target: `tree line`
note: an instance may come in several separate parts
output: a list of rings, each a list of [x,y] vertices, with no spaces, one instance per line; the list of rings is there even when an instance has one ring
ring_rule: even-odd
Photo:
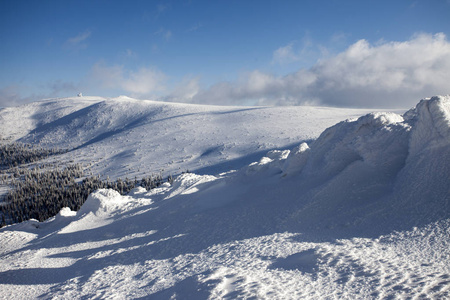
[[[33,145],[24,143],[14,142],[15,143],[0,144],[0,169],[6,169],[29,163],[35,162],[49,157],[53,155],[60,154],[64,153],[68,151],[67,149],[48,149]]]
[[[159,186],[166,181],[173,183],[173,177],[171,176],[164,180],[162,174],[131,180],[127,178],[110,181],[109,178],[103,180],[98,176],[84,177],[83,167],[79,164],[70,164],[63,168],[54,167],[50,168],[48,164],[37,165],[32,168],[13,163],[15,167],[0,171],[0,184],[8,184],[10,188],[1,200],[0,211],[1,216],[0,227],[11,224],[31,219],[43,221],[55,215],[64,207],[68,207],[74,211],[79,210],[86,200],[89,194],[97,189],[106,188],[113,189],[124,195],[130,192],[133,188],[141,186],[148,190]],[[22,158],[27,156],[14,153],[14,157]],[[32,155],[33,159],[40,156],[37,151]],[[17,149],[30,149],[25,146]],[[11,158],[5,159],[12,162]],[[45,153],[56,153],[45,151]],[[4,153],[9,153],[7,149]]]

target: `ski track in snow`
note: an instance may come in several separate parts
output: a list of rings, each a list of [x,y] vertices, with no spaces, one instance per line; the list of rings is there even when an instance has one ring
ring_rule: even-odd
[[[290,150],[272,150],[280,141],[265,139],[264,153],[250,162],[236,170],[215,167],[227,151],[225,147],[213,148],[206,140],[219,141],[220,137],[203,133],[191,135],[199,144],[193,156],[213,156],[204,169],[218,171],[209,175],[181,174],[174,182],[149,191],[138,187],[125,197],[110,189],[93,192],[78,213],[64,208],[57,216],[43,223],[32,220],[0,229],[0,298],[45,299],[91,298],[102,299],[233,299],[237,298],[284,299],[442,299],[450,298],[450,188],[450,96],[424,100],[402,116],[390,113],[374,113],[336,124],[320,133],[303,124],[305,133]],[[186,115],[186,110],[203,111],[202,117],[225,111],[231,116],[230,108],[175,105],[169,109],[164,105],[151,102],[140,103],[127,100],[131,111],[157,106],[173,118],[176,113]],[[57,102],[51,104],[60,114],[56,121],[51,113],[40,112],[58,125],[64,124],[63,136],[74,135],[67,126],[83,117],[69,104],[60,110]],[[79,149],[77,155],[92,154],[90,148],[107,152],[118,144],[111,141],[123,131],[115,130],[112,134],[99,136],[99,131],[92,135],[95,142]],[[118,112],[122,108],[95,98],[77,102],[82,111],[96,104]],[[14,139],[28,140],[26,132],[36,130],[32,121],[7,133]],[[93,139],[84,134],[72,144],[78,147]],[[55,133],[55,125],[42,129],[44,139]],[[255,148],[245,146],[240,155],[249,156]],[[24,107],[32,115],[40,103]],[[75,112],[78,116],[59,120]],[[115,163],[122,160],[108,156]],[[126,114],[118,114],[119,118],[126,119]],[[198,119],[187,119],[195,125]],[[180,163],[177,167],[194,165]],[[312,141],[305,136],[318,137]],[[128,166],[137,167],[135,161]]]

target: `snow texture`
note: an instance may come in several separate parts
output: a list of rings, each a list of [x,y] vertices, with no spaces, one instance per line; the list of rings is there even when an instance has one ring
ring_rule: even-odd
[[[270,149],[271,138],[257,140],[267,151],[245,166],[211,174],[186,173],[177,177],[172,185],[167,184],[150,191],[138,187],[125,197],[111,190],[99,190],[93,193],[77,213],[64,208],[56,217],[42,223],[33,220],[0,229],[0,297],[28,299],[36,298],[165,299],[223,299],[246,298],[275,299],[429,299],[450,298],[450,96],[438,96],[423,100],[414,108],[402,115],[391,113],[373,113],[340,122],[316,135],[316,139],[300,139],[289,149]],[[42,139],[57,131],[68,137],[81,154],[91,155],[89,147],[79,147],[89,139],[98,139],[99,129],[109,133],[108,125],[91,126],[97,133],[83,133],[77,141],[75,130],[83,130],[83,124],[59,131],[57,123],[42,130]],[[220,163],[220,152],[231,154],[220,145],[218,149],[205,147],[207,138],[218,140],[212,127],[208,133],[202,129],[196,149],[184,147],[198,159],[201,146],[205,157],[214,153],[207,170],[223,171],[214,164]],[[234,109],[184,106],[179,110],[204,110],[201,118],[218,121],[212,115],[227,115],[221,121],[229,125],[236,120]],[[123,107],[115,107],[117,102],[94,102],[107,110],[129,111],[150,109],[155,104],[129,102]],[[289,130],[308,132],[313,138],[317,123],[294,126]],[[241,148],[250,153],[255,135],[249,132],[247,144]],[[187,118],[184,124],[194,123],[190,128],[206,127],[196,119]],[[262,109],[250,118],[263,118],[269,115]],[[267,134],[279,125],[269,123],[263,131]],[[105,122],[118,117],[110,111],[105,114]],[[91,120],[81,114],[67,123],[80,119]],[[22,129],[8,134],[17,138]],[[95,110],[90,106],[86,106],[88,114]],[[160,110],[170,109],[162,104]],[[110,149],[104,145],[99,149]]]

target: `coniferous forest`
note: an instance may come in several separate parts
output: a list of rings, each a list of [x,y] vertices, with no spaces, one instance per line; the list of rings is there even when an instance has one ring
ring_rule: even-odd
[[[71,164],[61,167],[47,163],[39,164],[29,164],[53,155],[66,152],[65,150],[50,150],[17,143],[5,145],[0,145],[1,160],[0,165],[0,186],[9,186],[8,192],[0,198],[0,212],[1,216],[0,227],[11,224],[31,219],[43,221],[55,215],[64,207],[68,207],[72,210],[78,210],[87,199],[88,195],[97,189],[106,188],[114,189],[123,195],[128,193],[137,186],[142,186],[148,190],[160,186],[164,181],[162,175],[157,175],[145,177],[140,180],[120,179],[115,181],[101,180],[99,175],[86,177],[85,178],[82,165],[78,164]],[[173,176],[169,176],[166,180],[171,182]]]
[[[52,149],[48,149],[29,144],[15,142],[12,143],[0,145],[0,169],[6,169],[29,163],[35,162],[49,157],[53,155],[60,154],[67,152],[69,150]]]

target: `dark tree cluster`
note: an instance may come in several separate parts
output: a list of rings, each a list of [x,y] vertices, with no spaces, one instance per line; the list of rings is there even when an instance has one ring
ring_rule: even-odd
[[[67,152],[69,150],[51,149],[47,149],[33,145],[15,142],[14,143],[0,144],[0,168],[5,169],[10,168],[29,163],[38,161],[42,159],[48,158],[50,156]]]
[[[35,219],[43,221],[55,215],[64,207],[68,207],[72,210],[77,211],[87,199],[89,194],[97,189],[106,188],[114,189],[123,195],[128,194],[134,187],[141,186],[148,190],[159,186],[165,181],[161,175],[145,177],[140,180],[135,179],[131,180],[127,178],[123,180],[119,178],[115,181],[101,180],[99,176],[94,176],[81,179],[83,175],[81,165],[76,164],[70,165],[63,169],[57,169],[42,171],[36,168],[31,170],[25,169],[20,169],[11,180],[11,184],[12,188],[3,199],[4,203],[0,208],[2,215],[0,227],[9,224],[20,222],[31,219]],[[166,181],[173,182],[173,177],[169,176]]]
[[[71,165],[62,170],[58,169],[43,171],[36,168],[31,170],[27,169],[19,169],[19,172],[15,172],[13,177],[10,182],[11,189],[4,198],[1,210],[3,214],[10,223],[21,222],[33,218],[42,221],[54,215],[63,207],[67,206],[73,209],[79,208],[80,202],[77,198],[82,195],[81,186],[74,181],[82,176],[81,166],[77,165]]]
[[[0,145],[0,185],[9,186],[10,190],[0,200],[0,227],[6,225],[24,221],[32,218],[42,221],[56,215],[64,207],[68,207],[72,210],[78,210],[85,201],[90,193],[101,188],[108,188],[116,190],[123,195],[128,193],[137,186],[142,186],[148,190],[160,186],[164,181],[162,175],[157,175],[145,177],[140,180],[120,179],[115,181],[101,180],[99,176],[84,177],[82,165],[76,164],[69,165],[61,169],[50,163],[35,163],[33,168],[28,164],[47,158],[50,156],[67,152],[67,150],[46,149],[32,145],[17,143],[13,143]],[[170,175],[166,180],[172,184],[174,178]]]

